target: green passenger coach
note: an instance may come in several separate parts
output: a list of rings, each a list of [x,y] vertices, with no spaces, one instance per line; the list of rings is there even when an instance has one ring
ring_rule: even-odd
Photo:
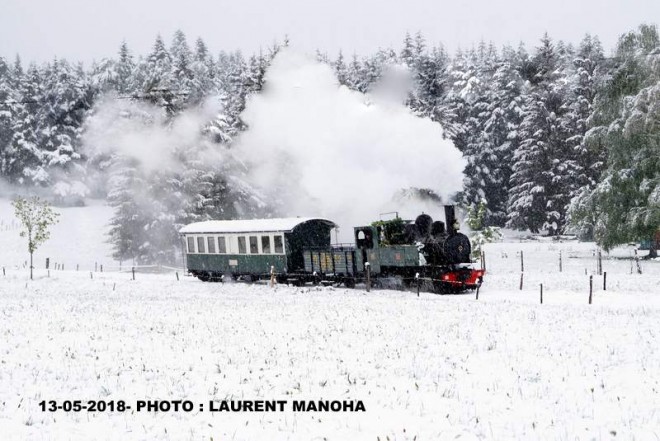
[[[252,280],[270,277],[271,270],[280,278],[304,270],[303,248],[329,247],[331,242],[331,230],[337,226],[332,221],[316,218],[280,218],[274,219],[233,220],[197,222],[184,227],[179,231],[182,237],[186,269],[193,275],[203,281],[218,280],[228,277]]]

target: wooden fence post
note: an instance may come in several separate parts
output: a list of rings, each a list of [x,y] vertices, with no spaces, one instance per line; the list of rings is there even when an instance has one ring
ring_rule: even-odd
[[[523,288],[523,279],[524,273],[521,272],[520,281],[520,290],[524,289]]]
[[[371,284],[371,266],[369,262],[367,262],[365,263],[366,269],[366,291],[369,292],[370,292]]]
[[[543,285],[541,282],[540,287],[540,304],[543,304]]]
[[[415,276],[417,288],[417,295],[419,298],[420,294],[420,284],[421,286],[420,274],[418,273],[417,272]]]
[[[521,272],[524,272],[524,265],[523,252],[522,249],[520,253],[521,263]]]
[[[179,280],[179,274],[177,270],[176,274],[176,278],[178,282]]]
[[[604,272],[603,275],[603,290],[606,291],[607,272]]]
[[[562,252],[560,249],[559,254],[559,272],[562,272],[563,268],[562,267]]]
[[[592,304],[593,290],[593,275],[590,275],[589,278],[589,304]]]
[[[135,280],[135,267],[132,267],[132,280]]]

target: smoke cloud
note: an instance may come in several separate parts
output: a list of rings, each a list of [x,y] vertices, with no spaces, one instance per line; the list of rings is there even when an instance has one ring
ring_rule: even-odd
[[[96,107],[96,111],[86,122],[84,141],[85,152],[88,156],[117,154],[137,160],[146,173],[166,169],[177,169],[182,165],[178,154],[192,147],[221,151],[211,147],[209,142],[202,137],[202,128],[212,120],[220,111],[220,100],[216,97],[209,98],[203,106],[189,109],[181,113],[169,121],[163,109],[151,104],[119,99],[107,95]]]
[[[216,96],[200,109],[189,109],[170,120],[155,106],[108,97],[87,121],[85,143],[87,156],[117,154],[137,159],[146,177],[153,171],[182,168],[182,153],[190,152],[190,145],[208,166],[221,167],[231,175],[233,185],[257,189],[260,196],[283,216],[317,216],[329,218],[341,225],[340,240],[350,242],[353,226],[366,224],[378,219],[381,213],[397,211],[401,217],[412,219],[423,211],[442,220],[443,212],[437,200],[418,198],[426,193],[416,189],[429,189],[446,201],[462,188],[464,160],[451,141],[444,139],[440,125],[428,119],[415,116],[403,103],[413,83],[406,66],[389,66],[371,94],[366,95],[339,85],[331,67],[286,48],[276,56],[266,74],[264,90],[249,98],[242,117],[249,127],[228,150],[211,144],[200,130],[222,110]],[[137,196],[145,189],[136,189]]]
[[[401,102],[409,80],[400,67],[391,70],[372,95],[364,95],[339,85],[331,68],[310,58],[287,49],[277,55],[267,73],[263,92],[251,97],[242,116],[250,128],[238,140],[235,151],[248,166],[250,183],[263,189],[271,201],[278,201],[287,216],[323,216],[335,221],[342,227],[341,240],[349,240],[353,226],[366,224],[378,219],[380,213],[396,211],[404,218],[413,218],[423,211],[441,219],[439,206],[423,205],[416,198],[402,197],[409,188],[423,188],[432,190],[447,201],[461,188],[465,163],[460,153],[449,140],[443,139],[442,128],[431,120],[414,116]]]

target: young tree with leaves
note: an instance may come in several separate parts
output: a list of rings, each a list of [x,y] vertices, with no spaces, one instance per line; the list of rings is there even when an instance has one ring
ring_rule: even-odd
[[[12,202],[16,216],[22,224],[23,229],[20,233],[20,237],[28,237],[28,250],[30,254],[30,279],[33,280],[33,255],[37,248],[43,243],[48,240],[50,236],[49,227],[57,223],[59,214],[52,209],[48,202],[36,197],[28,199],[20,197]]]
[[[474,258],[480,258],[483,247],[486,243],[491,243],[502,239],[502,234],[499,227],[491,226],[485,226],[485,222],[487,211],[485,202],[481,202],[477,205],[468,206],[466,222],[472,233],[470,238],[473,246],[472,254]]]

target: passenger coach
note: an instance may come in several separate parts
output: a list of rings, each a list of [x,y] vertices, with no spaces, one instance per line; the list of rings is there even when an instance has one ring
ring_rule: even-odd
[[[281,218],[275,219],[235,220],[198,222],[183,227],[180,231],[183,241],[187,269],[193,275],[204,281],[230,276],[234,278],[241,277],[248,280],[270,277],[271,267],[278,276],[304,271],[303,248],[329,248],[331,241],[331,230],[337,226],[332,221],[316,218]]]

